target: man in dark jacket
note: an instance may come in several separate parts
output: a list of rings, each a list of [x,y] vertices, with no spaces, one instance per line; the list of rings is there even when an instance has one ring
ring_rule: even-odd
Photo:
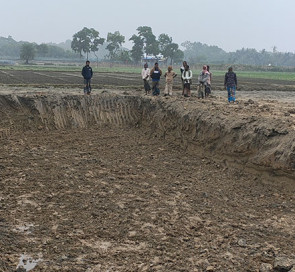
[[[237,85],[237,77],[235,73],[233,72],[233,68],[231,67],[229,67],[228,71],[225,75],[224,85],[228,92],[228,101],[229,103],[232,102],[234,103],[236,99],[235,100],[235,96]]]
[[[82,70],[82,75],[84,79],[84,83],[85,85],[84,90],[84,94],[88,94],[88,96],[91,92],[91,79],[93,75],[93,72],[91,67],[90,66],[90,61],[87,60],[85,65]]]
[[[150,76],[152,79],[152,84],[153,96],[158,96],[160,93],[159,86],[160,78],[162,74],[162,72],[158,65],[157,61],[154,66],[150,72]]]

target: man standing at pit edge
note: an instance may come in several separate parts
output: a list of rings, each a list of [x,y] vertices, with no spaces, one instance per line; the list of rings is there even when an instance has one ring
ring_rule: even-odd
[[[93,75],[93,72],[91,67],[90,66],[90,62],[91,61],[87,60],[85,65],[82,70],[82,75],[84,79],[84,83],[85,85],[84,90],[84,94],[90,95],[91,91],[91,79]]]
[[[152,95],[154,96],[158,96],[160,94],[159,85],[160,78],[162,74],[162,72],[158,65],[158,63],[156,62],[150,73],[150,77],[152,78],[152,88],[153,92]]]
[[[237,85],[237,79],[236,75],[233,71],[233,68],[229,66],[228,71],[225,75],[224,85],[228,92],[228,101],[229,103],[232,102],[234,103],[236,101],[235,96]]]

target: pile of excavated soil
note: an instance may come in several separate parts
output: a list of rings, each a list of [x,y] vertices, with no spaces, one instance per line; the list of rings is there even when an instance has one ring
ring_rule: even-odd
[[[35,266],[34,271],[255,271],[263,267],[270,267],[271,271],[289,271],[294,264],[295,158],[295,103],[272,100],[240,99],[239,104],[229,105],[217,95],[207,100],[187,99],[177,96],[171,98],[143,96],[133,92],[104,92],[98,95],[82,96],[76,92],[52,90],[33,92],[19,88],[11,93],[3,91],[0,97],[0,175],[0,271],[15,271],[19,264]]]

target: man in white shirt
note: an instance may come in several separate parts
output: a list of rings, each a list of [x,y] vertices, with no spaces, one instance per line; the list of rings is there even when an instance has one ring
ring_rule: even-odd
[[[144,84],[145,93],[146,95],[150,92],[151,88],[149,84],[150,73],[150,69],[148,68],[148,64],[146,63],[145,62],[144,67],[142,70],[142,73],[141,73]]]

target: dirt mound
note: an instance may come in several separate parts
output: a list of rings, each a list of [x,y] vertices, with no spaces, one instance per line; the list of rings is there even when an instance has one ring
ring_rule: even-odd
[[[6,95],[0,96],[1,116],[1,133],[3,138],[14,130],[38,129],[42,130],[82,128],[88,128],[92,126],[106,125],[126,127],[141,127],[160,139],[180,145],[190,152],[204,153],[220,160],[225,164],[251,168],[261,171],[267,171],[275,176],[284,175],[294,177],[295,163],[295,148],[294,113],[290,107],[289,112],[272,113],[270,105],[259,105],[252,100],[242,102],[236,105],[226,105],[213,100],[201,101],[193,98],[188,100],[173,98],[167,99],[163,98],[143,97],[136,95],[116,95],[107,93],[93,96],[69,95],[43,95],[28,96]]]

